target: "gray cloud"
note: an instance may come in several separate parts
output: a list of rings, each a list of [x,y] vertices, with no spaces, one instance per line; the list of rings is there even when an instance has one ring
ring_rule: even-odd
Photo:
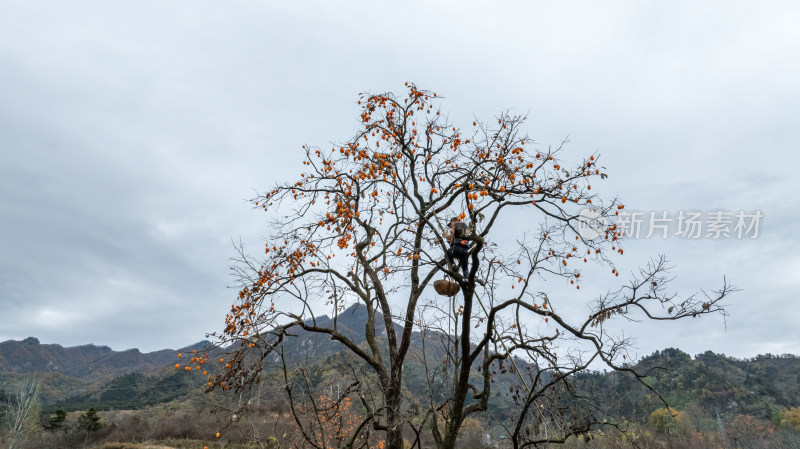
[[[763,232],[756,241],[682,241],[675,239],[631,242],[624,262],[628,271],[655,254],[666,253],[676,265],[676,289],[687,292],[717,286],[724,274],[744,291],[732,297],[728,326],[710,320],[634,328],[643,354],[673,344],[695,353],[709,349],[743,357],[766,351],[800,353],[796,305],[798,254],[798,126],[800,62],[790,56],[800,53],[799,8],[791,2],[719,7],[713,3],[629,5],[499,3],[489,10],[485,3],[446,2],[381,5],[366,2],[293,4],[195,2],[115,4],[100,1],[63,4],[21,1],[4,3],[0,27],[0,339],[33,337],[69,345],[93,342],[121,349],[136,346],[146,350],[186,345],[219,328],[233,295],[227,270],[233,240],[243,239],[252,249],[261,243],[266,216],[250,210],[244,200],[290,175],[299,165],[301,144],[321,145],[348,138],[357,128],[356,93],[400,89],[407,80],[444,94],[443,107],[456,124],[472,122],[473,114],[486,119],[505,109],[529,114],[528,133],[544,147],[570,135],[566,160],[599,150],[612,176],[599,189],[640,210],[763,210]]]

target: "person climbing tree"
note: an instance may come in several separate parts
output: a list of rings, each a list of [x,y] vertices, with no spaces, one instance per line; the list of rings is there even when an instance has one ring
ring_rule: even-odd
[[[456,216],[449,221],[449,226],[443,235],[449,246],[446,254],[448,259],[449,265],[454,267],[454,260],[458,261],[464,278],[468,278],[469,270],[468,258],[470,248],[468,240],[465,239],[468,229],[467,225],[459,220]]]

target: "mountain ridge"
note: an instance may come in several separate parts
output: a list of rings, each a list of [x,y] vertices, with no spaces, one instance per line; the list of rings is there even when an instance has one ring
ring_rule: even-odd
[[[86,403],[94,401],[118,408],[126,404],[147,405],[161,401],[168,401],[199,388],[180,370],[175,370],[179,352],[189,353],[210,343],[203,341],[178,349],[166,349],[144,353],[135,348],[121,351],[91,344],[65,348],[57,344],[42,344],[33,336],[20,341],[10,340],[0,343],[0,389],[8,389],[12,381],[33,372],[42,373],[43,402],[53,404],[75,397]],[[696,405],[707,411],[719,410],[724,413],[742,413],[765,418],[775,410],[800,405],[800,357],[788,354],[778,355],[766,354],[747,359],[739,359],[710,351],[692,356],[678,349],[668,348],[644,357],[628,366],[650,373],[645,380],[678,409]],[[622,412],[635,409],[648,410],[652,404],[660,406],[636,381],[612,372],[587,371],[574,377],[578,385],[590,394],[600,394],[598,400],[620,402]],[[305,358],[313,369],[322,373],[318,378],[323,381],[332,367],[332,362],[344,354],[344,346],[328,336],[295,329],[284,341],[286,353],[298,362]],[[317,325],[329,327],[336,318],[337,330],[358,345],[365,344],[363,328],[366,318],[364,305],[350,307],[333,317],[322,315],[315,318]],[[420,361],[410,356],[405,371],[410,394],[417,395],[413,386],[424,382]],[[382,316],[378,316],[375,324],[377,337],[386,336]],[[411,344],[420,351],[421,335],[416,332]],[[426,349],[436,351],[444,350],[431,345]],[[608,393],[616,396],[600,399]],[[399,333],[401,325],[394,323]],[[666,369],[650,370],[656,366]]]
[[[0,372],[5,373],[23,374],[36,372],[41,373],[59,373],[72,377],[83,378],[88,376],[105,375],[117,375],[135,370],[156,368],[167,365],[175,359],[177,353],[183,349],[164,349],[143,353],[137,348],[132,348],[121,351],[115,351],[104,345],[89,344],[67,347],[57,344],[43,344],[34,336],[19,341],[9,340],[0,343]],[[198,342],[185,348],[189,348],[201,345],[206,342]]]

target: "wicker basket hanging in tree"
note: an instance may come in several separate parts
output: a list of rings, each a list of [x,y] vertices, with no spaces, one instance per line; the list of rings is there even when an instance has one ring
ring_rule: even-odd
[[[460,287],[458,283],[451,280],[443,279],[434,281],[434,288],[438,294],[446,296],[454,296],[460,291]]]

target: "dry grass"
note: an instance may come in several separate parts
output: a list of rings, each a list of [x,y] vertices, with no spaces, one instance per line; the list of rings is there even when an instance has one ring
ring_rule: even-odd
[[[106,443],[97,449],[176,449],[175,447],[162,445],[145,444],[141,444],[123,443],[113,442],[115,443]]]
[[[205,447],[212,449],[217,449],[223,447],[227,449],[252,449],[253,447],[246,444],[234,443],[225,443],[223,446],[216,442],[210,443],[205,441],[189,439],[180,439],[178,440],[168,440],[139,443],[110,442],[99,445],[93,447],[93,449],[201,449]]]

